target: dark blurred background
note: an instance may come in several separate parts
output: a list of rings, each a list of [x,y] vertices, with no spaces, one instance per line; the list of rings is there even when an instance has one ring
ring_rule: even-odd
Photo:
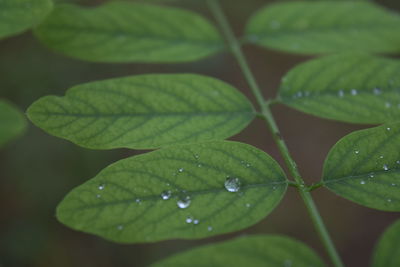
[[[241,235],[265,233],[284,234],[301,240],[316,250],[328,262],[327,258],[302,202],[294,189],[290,188],[282,203],[267,217],[256,225],[239,232],[207,239],[190,241],[174,240],[148,244],[122,245],[109,242],[95,236],[70,230],[55,219],[55,207],[70,190],[96,175],[99,171],[114,161],[143,152],[124,149],[105,151],[97,151],[85,149],[61,139],[50,136],[31,124],[24,136],[0,150],[0,266],[33,266],[37,267],[58,266],[105,266],[146,266],[159,259],[188,248]],[[0,41],[0,97],[8,99],[24,110],[39,97],[50,94],[61,95],[71,86],[90,81],[137,74],[191,72],[214,76],[231,83],[253,100],[248,87],[234,59],[226,52],[194,63],[176,64],[109,64],[89,63],[68,58],[51,52],[36,41],[31,33],[27,33]],[[378,211],[359,206],[339,197],[324,189],[318,189],[313,195],[328,228],[347,266],[367,266],[375,242],[383,230],[400,215]],[[334,143],[349,132],[369,126],[365,125],[354,125],[316,118],[279,105],[273,108],[278,123],[305,180],[309,183],[319,181],[325,156]],[[288,70],[309,57],[287,54],[245,45],[244,50],[266,97],[274,97],[281,78]],[[263,122],[256,119],[248,128],[230,139],[249,143],[269,153],[283,165],[283,161]],[[238,36],[242,33],[244,23],[252,13],[271,1],[253,0],[243,1],[221,0],[222,4]],[[142,2],[151,2],[188,8],[212,19],[202,0],[148,0]],[[400,4],[399,0],[383,0],[376,2],[399,12]],[[86,5],[95,5],[105,1],[85,0],[67,1]]]

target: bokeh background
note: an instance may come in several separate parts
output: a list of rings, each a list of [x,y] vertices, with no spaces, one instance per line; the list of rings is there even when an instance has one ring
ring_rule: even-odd
[[[103,267],[146,266],[163,257],[200,245],[244,235],[265,233],[282,234],[297,238],[312,247],[328,262],[327,258],[302,202],[294,189],[290,188],[282,203],[266,218],[250,228],[230,234],[201,240],[173,240],[147,244],[124,245],[113,243],[91,235],[74,231],[60,224],[55,217],[55,207],[70,190],[96,175],[99,171],[111,163],[126,157],[145,152],[123,149],[96,151],[79,147],[67,141],[50,136],[30,124],[26,134],[0,150],[0,266],[32,266],[39,267],[56,266],[60,267],[69,266]],[[34,101],[44,95],[63,95],[66,89],[74,85],[95,80],[148,73],[168,73],[191,72],[216,77],[232,84],[254,101],[248,87],[234,59],[227,53],[222,53],[194,63],[176,64],[110,64],[90,63],[72,59],[53,53],[37,42],[31,33],[26,33],[0,41],[0,97],[8,99],[24,110]],[[368,266],[374,244],[384,229],[397,218],[400,214],[377,211],[354,204],[324,189],[320,189],[313,192],[317,205],[347,266]],[[316,118],[279,105],[273,107],[274,114],[303,176],[308,183],[318,181],[321,175],[323,162],[330,148],[343,136],[355,130],[370,127],[366,125],[354,125]],[[243,48],[266,97],[274,97],[281,78],[290,68],[310,58],[268,50],[249,45]],[[249,143],[269,153],[283,165],[283,161],[262,120],[255,120],[248,128],[230,139]],[[240,37],[245,22],[251,14],[266,4],[280,1],[254,0],[241,1],[221,0],[223,7],[236,32]],[[178,6],[198,12],[211,19],[203,0],[145,0],[157,4]],[[400,2],[396,0],[375,1],[394,10],[400,11]],[[67,1],[86,5],[96,5],[105,1],[85,0]]]

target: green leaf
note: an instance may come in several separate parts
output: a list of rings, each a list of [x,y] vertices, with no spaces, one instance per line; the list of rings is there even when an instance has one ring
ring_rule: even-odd
[[[8,142],[22,134],[26,128],[27,124],[24,115],[13,105],[7,101],[0,99],[0,147],[4,146]]]
[[[179,9],[124,2],[110,2],[96,8],[86,8],[67,4],[57,6],[54,11],[40,27],[36,29],[36,35],[42,42],[57,52],[79,59],[98,62],[179,62],[195,60],[208,56],[223,49],[224,43],[215,28],[206,20],[195,13]]]
[[[374,251],[372,263],[372,267],[396,267],[400,266],[400,220],[398,220],[390,226],[386,230],[381,237]]]
[[[52,0],[0,0],[0,39],[3,38],[21,33],[21,32],[25,31],[39,23],[52,9]]]
[[[84,147],[96,149],[108,149],[122,147],[141,149],[148,149],[178,143],[222,139],[232,136],[247,126],[254,116],[254,112],[251,103],[240,93],[228,84],[213,78],[192,74],[152,74],[113,79],[82,84],[69,89],[65,97],[47,96],[40,99],[31,105],[28,110],[28,116],[34,124],[53,135],[64,138]]]
[[[345,51],[386,52],[400,52],[400,16],[393,12],[366,1],[294,1],[269,5],[252,16],[246,28],[247,37],[249,41],[265,47],[288,52],[306,54],[315,54]]]
[[[286,267],[290,266],[301,267],[318,267],[325,266],[319,257],[309,247],[302,243],[293,239],[284,236],[272,235],[257,235],[237,238],[233,240],[204,246],[200,247],[175,255],[152,265],[152,267],[184,267],[188,266],[195,267],[224,267],[228,266],[233,267],[241,267],[245,266],[258,267]]]
[[[376,124],[385,122],[398,121],[400,117],[400,61],[396,60],[359,54],[340,54],[316,59],[297,66],[284,77],[279,92],[279,97],[282,103],[301,111],[320,117],[354,123],[365,123]]]
[[[341,196],[357,203],[371,208],[388,211],[400,211],[400,152],[398,148],[400,145],[400,123],[394,123],[359,131],[354,132],[341,139],[330,151],[324,165],[323,176],[323,182],[326,187]]]
[[[272,211],[282,198],[287,188],[287,181],[281,168],[270,156],[252,146],[240,143],[224,141],[213,141],[204,143],[174,146],[118,161],[101,171],[97,176],[70,192],[57,208],[57,217],[61,222],[74,229],[98,235],[110,240],[123,243],[148,242],[177,238],[188,239],[201,238],[243,229],[259,221]],[[228,191],[225,187],[229,188],[232,192]]]

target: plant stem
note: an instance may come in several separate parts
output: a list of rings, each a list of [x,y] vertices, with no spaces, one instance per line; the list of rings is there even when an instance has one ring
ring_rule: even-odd
[[[268,102],[264,98],[258,85],[251,71],[240,45],[231,28],[219,4],[218,0],[207,0],[208,6],[219,25],[230,49],[237,61],[252,91],[261,110],[260,116],[265,120],[270,131],[272,132],[274,140],[278,147],[293,178],[298,185],[298,191],[304,202],[313,223],[332,262],[335,267],[342,267],[344,266],[338,254],[320,215],[308,189],[305,185],[304,180],[302,179],[295,162],[291,156],[285,142],[282,138],[277,125],[271,111]]]

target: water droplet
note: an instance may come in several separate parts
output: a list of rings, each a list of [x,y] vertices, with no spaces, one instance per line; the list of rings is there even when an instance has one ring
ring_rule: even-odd
[[[212,231],[213,229],[213,227],[212,226],[208,226],[207,229],[208,231]]]
[[[378,158],[383,159],[385,157],[382,155]]]
[[[202,167],[202,164],[198,164],[197,167],[200,167],[198,168]]]
[[[382,92],[383,91],[379,88],[375,88],[374,87],[373,92],[375,95],[380,95]]]
[[[344,95],[344,91],[343,90],[339,90],[338,92],[338,96],[341,97],[345,96]]]
[[[185,197],[181,197],[177,202],[177,206],[182,209],[188,208],[190,205],[191,201],[189,196],[183,196]]]
[[[271,29],[276,29],[280,28],[280,22],[275,20],[271,21],[269,25]]]
[[[396,163],[399,164],[400,164],[400,160],[397,160]]]
[[[123,230],[124,226],[123,228],[123,225],[118,225],[117,228],[117,230]]]
[[[360,184],[363,185],[366,183],[363,179],[361,182],[360,180]]]
[[[199,155],[196,154],[194,155],[195,159],[199,159]]]
[[[387,202],[392,202],[392,199],[388,198],[390,199],[387,199]]]
[[[274,185],[272,189],[275,191],[277,189],[276,185],[275,187]],[[303,185],[299,185],[304,188],[306,186]]]
[[[385,102],[385,107],[387,108],[389,108],[393,105],[389,102]]]
[[[245,205],[248,209],[251,205],[250,203],[246,203]]]
[[[193,218],[190,216],[188,216],[185,221],[187,222],[185,223],[192,223],[193,222]]]
[[[224,184],[225,187],[227,191],[232,192],[238,192],[240,189],[241,183],[239,178],[234,177],[230,177],[228,178],[227,178]]]
[[[251,167],[251,164],[250,163],[246,163],[246,167]]]
[[[388,165],[384,164],[383,167],[384,170],[386,171],[390,170],[389,169]]]
[[[389,127],[387,127],[386,130],[389,131],[392,129]]]
[[[106,185],[102,184],[98,186],[99,191],[100,190],[104,190],[105,186]]]
[[[357,90],[356,89],[351,89],[350,91],[352,96],[353,95],[354,96],[358,94]]]
[[[161,193],[161,197],[163,200],[167,200],[171,197],[172,193],[170,190],[166,190],[168,191],[164,191]]]
[[[370,174],[369,175],[370,178],[374,178],[374,174],[372,173]]]
[[[178,172],[182,173],[184,170],[184,168],[180,168],[179,167]]]
[[[393,186],[396,186],[396,184],[394,183],[390,184]]]
[[[96,198],[101,198],[101,196],[102,195],[98,194],[97,193]]]
[[[301,97],[303,96],[303,93],[300,91],[296,93],[296,96],[300,98]]]
[[[355,154],[359,154],[359,151],[357,150],[354,151]]]
[[[136,198],[135,201],[135,202],[140,204],[141,203],[141,199],[140,198]]]
[[[199,220],[198,219],[194,219],[193,222],[193,224],[197,224],[195,225],[199,224]]]

